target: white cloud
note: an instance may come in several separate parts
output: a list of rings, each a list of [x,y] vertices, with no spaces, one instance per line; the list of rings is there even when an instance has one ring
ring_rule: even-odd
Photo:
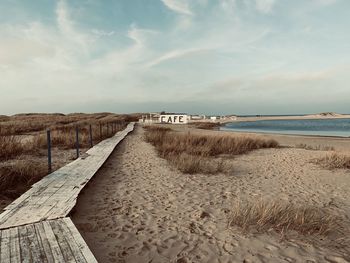
[[[186,15],[193,15],[193,14],[189,7],[187,0],[161,0],[166,7],[175,12]]]
[[[255,0],[256,2],[256,9],[261,12],[264,13],[269,13],[271,12],[276,1],[277,0]]]
[[[143,46],[147,40],[150,36],[158,34],[158,32],[154,30],[147,29],[143,29],[139,28],[134,24],[133,23],[127,33],[128,37],[134,41],[136,45]]]
[[[338,0],[313,0],[313,2],[315,2],[317,4],[325,6],[331,5],[336,3]]]
[[[100,37],[111,37],[111,36],[115,35],[115,31],[108,31],[97,29],[92,29],[91,32],[97,36]]]
[[[156,66],[164,62],[171,60],[177,59],[185,56],[189,56],[194,54],[202,52],[208,51],[211,49],[199,48],[191,48],[193,49],[179,50],[174,50],[162,55],[159,57],[153,60],[147,64],[147,67],[151,67]]]

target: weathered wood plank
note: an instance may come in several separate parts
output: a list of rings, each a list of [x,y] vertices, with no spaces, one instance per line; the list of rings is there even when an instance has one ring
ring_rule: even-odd
[[[41,246],[46,257],[48,263],[53,263],[55,262],[55,258],[54,258],[50,243],[45,232],[44,225],[43,223],[38,223],[34,224],[35,231]],[[55,242],[55,240],[51,240],[51,243]]]
[[[18,226],[19,236],[20,250],[20,254],[21,260],[23,263],[27,263],[31,262],[31,255],[29,247],[29,242],[27,238],[27,231],[26,226],[20,226],[19,228]]]
[[[97,261],[92,253],[88,247],[86,243],[80,234],[71,220],[72,219],[66,218],[63,219],[67,227],[74,238],[80,250],[84,256],[87,262],[92,263],[96,262],[97,263]]]
[[[97,263],[96,259],[89,249],[87,245],[74,225],[70,218],[50,220],[3,230],[0,230],[0,262],[9,263],[18,263],[27,262],[34,263],[38,262],[43,263],[71,262],[86,263]]]
[[[39,263],[43,262],[46,263],[47,261],[47,259],[45,255],[44,250],[39,241],[35,231],[34,224],[28,224],[27,226],[26,224],[27,234],[27,238],[29,246],[29,250],[31,255],[32,260],[31,262],[35,263]]]
[[[11,253],[10,250],[10,230],[6,229],[7,230],[3,230],[1,234],[0,246],[1,246],[0,258],[0,262],[10,262]]]
[[[10,243],[11,241],[10,248],[10,252],[11,256],[10,261],[12,263],[20,263],[21,261],[20,252],[19,235],[18,228],[11,228],[10,231]],[[1,259],[0,261],[1,263]]]
[[[64,262],[64,258],[59,244],[49,222],[48,221],[44,221],[40,223],[37,224],[42,224],[47,240],[48,243],[51,249],[51,253],[54,260],[54,262]],[[48,255],[48,253],[45,254]]]
[[[57,224],[61,232],[65,234],[64,237],[71,250],[76,262],[80,263],[84,263],[88,262],[85,260],[85,258],[75,240],[72,234],[69,230],[67,226],[63,220],[61,220],[59,224]]]
[[[48,221],[54,233],[58,243],[60,247],[61,252],[64,259],[64,262],[76,262],[72,251],[69,245],[64,236],[66,234],[62,232],[61,231],[56,220],[51,220],[53,221]]]

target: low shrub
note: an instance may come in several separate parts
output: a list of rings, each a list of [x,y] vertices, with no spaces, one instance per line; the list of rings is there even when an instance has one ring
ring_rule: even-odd
[[[333,153],[328,155],[324,157],[317,159],[316,158],[313,162],[325,168],[332,169],[350,169],[350,156],[344,155],[345,154],[335,153],[336,152]]]

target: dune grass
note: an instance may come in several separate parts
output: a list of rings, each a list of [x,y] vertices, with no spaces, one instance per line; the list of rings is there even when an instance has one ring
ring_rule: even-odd
[[[19,139],[15,136],[0,136],[0,160],[7,159],[5,158],[10,158],[16,155],[22,151],[22,146]]]
[[[199,173],[208,174],[213,174],[220,173],[225,171],[225,166],[223,160],[219,159],[212,159],[200,156],[190,155],[186,153],[182,153],[178,155],[171,155],[167,156],[167,160],[168,160],[179,170],[184,173],[191,174]]]
[[[326,155],[325,157],[319,158],[314,160],[313,162],[325,168],[330,169],[350,169],[350,156],[339,153],[334,152],[334,153]]]
[[[295,205],[291,203],[287,203],[280,201],[268,201],[258,200],[260,201],[248,202],[238,202],[232,209],[229,219],[229,226],[237,226],[241,228],[245,231],[254,230],[260,232],[266,232],[272,230],[276,231],[277,233],[284,234],[291,231],[295,231],[300,234],[305,235],[317,235],[326,236],[341,230],[342,219],[323,207],[303,206]]]
[[[244,136],[222,135],[201,135],[193,133],[176,132],[167,127],[155,126],[145,126],[145,137],[146,141],[154,145],[161,157],[166,159],[181,171],[188,174],[198,173],[215,174],[224,170],[224,166],[221,160],[212,157],[220,157],[220,155],[236,155],[243,154],[256,149],[278,147],[278,143],[274,140],[267,140],[259,138]]]
[[[316,146],[304,144],[300,143],[301,144],[298,144],[294,147],[308,150],[312,150],[329,151],[333,151],[336,149],[332,146],[330,146],[318,145]]]
[[[32,184],[38,181],[47,174],[47,164],[42,162],[30,160],[14,160],[10,163],[0,167],[0,193],[5,196],[9,198],[15,198],[19,196],[23,192],[30,188]]]
[[[47,129],[53,129],[57,127],[67,126],[71,125],[72,126],[76,125],[84,127],[88,124],[95,124],[102,123],[102,124],[118,122],[124,122],[137,121],[141,114],[122,115],[110,113],[102,113],[88,114],[78,113],[63,115],[65,114],[31,114],[20,114],[12,116],[3,116],[0,120],[0,135],[17,135],[26,134],[34,132],[44,131]]]
[[[201,129],[205,129],[210,130],[217,129],[219,128],[221,124],[220,123],[210,122],[197,122],[192,125],[196,128]]]

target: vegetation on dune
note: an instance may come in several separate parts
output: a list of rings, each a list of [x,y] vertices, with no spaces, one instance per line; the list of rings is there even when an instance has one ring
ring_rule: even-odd
[[[301,144],[298,144],[294,147],[308,150],[314,150],[329,151],[333,151],[336,149],[332,146],[330,146],[318,145],[316,146],[304,144],[300,143]]]
[[[217,129],[222,125],[220,123],[210,122],[195,122],[197,123],[193,123],[193,126],[198,129],[206,129],[210,130]]]
[[[0,160],[4,160],[9,159],[22,153],[23,151],[24,153],[24,147],[19,138],[20,137],[14,136],[0,136]]]
[[[90,129],[89,127],[90,123],[92,127],[93,143],[95,144],[102,140],[112,136],[116,132],[125,128],[128,122],[139,120],[139,114],[129,115],[120,115],[108,113],[85,114],[79,113],[65,115],[63,114],[38,114],[32,113],[28,114],[19,114],[12,116],[0,116],[0,194],[13,199],[28,189],[30,185],[39,180],[48,173],[47,162],[41,159],[42,154],[46,155],[47,141],[46,129],[51,129],[51,144],[54,149],[60,149],[60,153],[76,147],[76,139],[75,130],[77,126],[79,130],[79,143],[81,148],[86,148],[90,147]]]
[[[304,235],[321,235],[326,236],[336,231],[340,231],[342,221],[341,217],[335,215],[325,208],[295,205],[289,202],[288,203],[280,201],[266,201],[261,200],[253,202],[237,202],[233,208],[229,217],[229,226],[237,226],[241,228],[245,231],[252,229],[256,230],[259,232],[265,232],[272,229],[277,232],[283,234],[289,231],[294,231]]]
[[[224,163],[218,158],[209,158],[212,157],[218,157],[223,154],[230,155],[234,155],[243,154],[256,149],[278,147],[278,143],[274,140],[267,140],[248,136],[226,135],[201,135],[188,132],[188,133],[172,131],[170,128],[158,126],[146,126],[145,138],[147,142],[149,142],[154,145],[161,157],[166,159],[181,171],[185,173],[205,173],[212,174],[224,171]]]
[[[315,159],[313,162],[325,168],[332,169],[350,169],[350,156],[335,152],[333,153],[321,158]]]
[[[47,167],[46,163],[30,160],[15,160],[7,164],[0,167],[0,194],[9,198],[16,198],[22,193],[29,189],[32,184],[38,181],[47,174]]]
[[[0,135],[17,135],[30,133],[34,132],[43,131],[47,129],[54,129],[57,127],[78,125],[79,126],[83,126],[89,124],[97,124],[101,123],[103,124],[117,122],[123,122],[138,121],[140,114],[125,115],[121,115],[109,113],[102,113],[90,114],[76,113],[74,114],[69,114],[65,115],[61,114],[20,114],[0,119]]]

